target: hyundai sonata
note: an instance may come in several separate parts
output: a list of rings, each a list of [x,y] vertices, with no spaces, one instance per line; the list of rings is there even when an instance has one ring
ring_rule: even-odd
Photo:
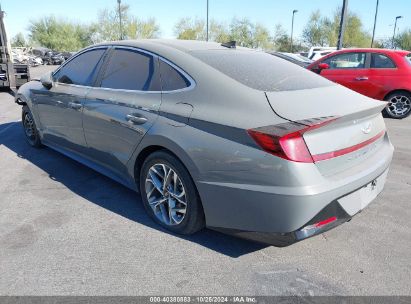
[[[159,224],[176,233],[191,234],[207,227],[242,237],[280,246],[288,245],[325,231],[349,220],[368,205],[383,190],[393,153],[381,112],[386,104],[358,94],[298,66],[264,52],[238,47],[233,43],[224,44],[188,41],[159,40],[109,42],[92,46],[77,53],[54,72],[22,86],[16,95],[16,103],[23,105],[22,120],[26,139],[32,147],[48,146],[88,166],[141,193],[143,203],[149,215]]]

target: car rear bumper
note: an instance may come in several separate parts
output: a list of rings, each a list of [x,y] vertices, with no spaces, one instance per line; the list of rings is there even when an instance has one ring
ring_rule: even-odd
[[[348,220],[367,206],[383,190],[394,150],[387,136],[383,145],[365,160],[361,162],[354,168],[344,172],[324,177],[321,182],[314,180],[314,185],[290,186],[279,186],[216,182],[208,182],[198,181],[197,185],[204,209],[207,227],[227,233],[276,245],[290,244],[332,228]],[[322,217],[328,207],[340,214],[336,221],[313,233],[302,233],[301,229],[310,224],[315,219]],[[293,165],[295,170],[290,170],[295,179],[302,180],[307,184],[307,178],[310,167],[297,164]],[[312,170],[318,170],[313,165]]]
[[[227,234],[246,239],[280,247],[288,246],[295,243],[322,233],[334,228],[352,219],[352,217],[359,213],[381,193],[385,184],[388,172],[388,168],[383,174],[362,187],[330,203],[313,217],[312,219],[294,231],[282,233],[274,232],[249,231],[238,229],[233,229],[217,227],[208,227],[211,229]]]
[[[209,227],[209,228],[226,234],[245,239],[279,247],[286,247],[303,240],[320,234],[351,220],[351,216],[347,214],[338,202],[334,201],[325,208],[314,218],[298,230],[286,233],[273,233],[267,232],[247,231],[215,227]],[[337,220],[314,231],[308,234],[301,230],[305,227],[311,225],[319,221],[318,219],[326,219],[331,217],[336,215]]]

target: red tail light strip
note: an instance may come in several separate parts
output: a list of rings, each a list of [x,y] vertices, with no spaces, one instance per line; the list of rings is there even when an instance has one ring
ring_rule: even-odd
[[[314,162],[318,162],[345,155],[349,153],[351,153],[360,149],[375,142],[379,139],[385,135],[386,131],[382,131],[375,136],[365,141],[350,147],[335,151],[331,152],[324,153],[322,154],[312,155]]]

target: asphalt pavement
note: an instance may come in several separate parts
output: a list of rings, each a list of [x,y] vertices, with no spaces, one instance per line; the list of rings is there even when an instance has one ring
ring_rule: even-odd
[[[166,232],[153,223],[145,213],[139,195],[84,166],[47,148],[33,149],[26,144],[21,125],[21,109],[7,92],[0,92],[0,295],[254,295],[411,295],[411,117],[404,120],[386,120],[390,136],[396,149],[385,190],[371,205],[351,221],[321,235],[285,248],[276,248],[238,239],[208,230],[189,237],[183,237]],[[34,77],[54,67],[40,67],[31,70]]]

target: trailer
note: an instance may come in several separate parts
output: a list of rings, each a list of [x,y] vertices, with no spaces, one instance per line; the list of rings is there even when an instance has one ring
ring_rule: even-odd
[[[14,90],[30,80],[30,72],[29,65],[23,64],[13,64],[13,57],[11,51],[11,47],[9,42],[7,36],[4,20],[5,12],[0,10],[0,88],[8,88],[14,91]]]

